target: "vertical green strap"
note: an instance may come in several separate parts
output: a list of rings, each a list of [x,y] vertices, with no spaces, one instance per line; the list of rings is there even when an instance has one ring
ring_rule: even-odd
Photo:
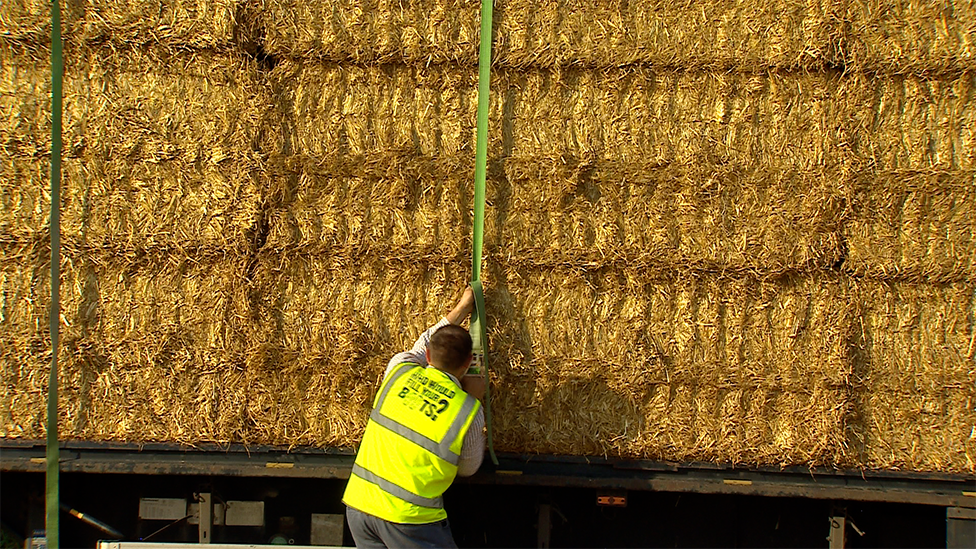
[[[59,454],[58,431],[58,366],[60,301],[60,185],[61,179],[63,58],[59,0],[52,0],[51,101],[52,120],[50,242],[51,246],[51,304],[49,317],[52,352],[52,359],[49,377],[47,409],[46,496],[46,527],[47,547],[54,549],[59,548]]]
[[[487,150],[492,33],[492,0],[482,0],[481,11],[481,28],[479,62],[479,80],[476,155],[474,195],[474,211],[472,245],[472,281],[471,285],[476,301],[476,314],[472,316],[470,327],[474,353],[479,363],[475,368],[475,372],[488,376],[487,357],[488,343],[486,335],[486,317],[483,290],[480,278],[483,246]],[[490,398],[490,383],[486,383],[485,402],[485,418],[487,437],[487,445],[492,462],[497,465],[498,461],[494,451],[492,429]]]
[[[492,18],[492,0],[482,0],[480,48],[479,61],[479,81],[476,150],[473,233],[472,242],[473,255],[472,268],[472,281],[480,281],[484,225],[486,169],[487,155],[487,141],[489,106]]]

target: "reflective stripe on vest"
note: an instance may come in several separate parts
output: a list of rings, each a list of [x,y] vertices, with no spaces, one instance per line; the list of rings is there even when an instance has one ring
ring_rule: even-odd
[[[439,509],[443,508],[443,497],[431,498],[426,498],[413,493],[369,471],[355,463],[352,468],[352,473],[367,481],[377,485],[384,491],[399,498],[419,506]]]
[[[343,501],[354,508],[392,522],[407,523],[430,523],[446,518],[441,496],[456,476],[464,434],[474,417],[480,403],[457,386],[446,373],[410,363],[397,366],[384,381],[377,396]]]

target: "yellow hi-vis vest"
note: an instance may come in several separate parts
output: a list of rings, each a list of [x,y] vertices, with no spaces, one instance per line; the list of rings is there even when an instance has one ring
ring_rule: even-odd
[[[402,363],[381,384],[343,499],[345,504],[358,510],[394,523],[425,524],[440,521],[447,517],[441,496],[452,483],[457,473],[463,439],[479,408],[480,402],[460,389],[444,372],[411,363]]]

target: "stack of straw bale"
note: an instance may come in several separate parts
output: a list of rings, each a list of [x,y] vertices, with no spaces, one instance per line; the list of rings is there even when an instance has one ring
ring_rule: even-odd
[[[270,100],[264,86],[257,81],[255,62],[242,55],[199,52],[177,55],[142,49],[72,48],[68,50],[64,98],[63,234],[88,246],[132,249],[157,246],[246,247],[257,220],[260,197],[255,176],[254,144],[259,138]],[[5,176],[0,231],[27,240],[45,231],[49,209],[50,67],[42,51],[7,46],[0,51],[4,63],[0,108],[4,124],[0,129],[0,160]]]
[[[237,274],[243,269],[240,258],[225,257],[202,261],[177,256],[145,257],[138,260],[98,253],[71,253],[63,261],[61,295],[63,317],[61,428],[67,437],[88,439],[165,440],[188,443],[204,439],[216,440],[230,438],[241,415],[234,410],[218,408],[224,388],[236,375],[243,358],[247,293]],[[4,436],[36,436],[43,428],[47,370],[50,363],[50,342],[46,332],[49,285],[49,262],[42,259],[26,270],[24,261],[3,261],[4,329],[3,356],[5,392],[1,410]]]
[[[967,3],[808,2],[783,4],[626,2],[497,2],[490,119],[487,234],[499,445],[506,450],[720,461],[972,471],[974,447],[962,425],[973,425],[972,306],[952,300],[941,313],[958,317],[950,344],[932,345],[925,361],[945,364],[964,381],[932,416],[907,415],[864,378],[883,358],[863,350],[864,328],[878,297],[864,288],[894,283],[927,295],[941,295],[947,283],[962,295],[972,295],[973,180],[972,7]],[[467,179],[475,136],[478,2],[313,4],[282,1],[262,4],[263,46],[282,60],[273,72],[283,131],[274,149],[269,252],[325,258],[341,271],[370,259],[383,268],[382,279],[427,285],[429,273],[463,265],[469,227]],[[419,326],[383,335],[349,324],[344,341],[370,340],[364,360],[377,376],[388,350],[376,351],[376,342],[406,345]],[[880,418],[898,416],[920,431],[942,422],[937,436],[907,445]],[[312,302],[308,289],[293,288],[293,302]],[[393,305],[381,317],[401,318]]]
[[[258,60],[235,48],[239,2],[91,2],[71,3],[65,10],[64,148],[61,204],[62,264],[61,426],[65,436],[93,440],[151,440],[185,442],[247,439],[249,402],[237,393],[245,361],[250,300],[245,278],[261,220],[260,157],[257,147],[267,131],[272,95],[258,73]],[[0,9],[0,247],[2,251],[2,355],[4,392],[0,408],[0,433],[7,438],[43,436],[47,370],[51,361],[48,321],[50,252],[48,242],[50,125],[49,2],[7,2]]]
[[[843,462],[843,417],[847,410],[844,387],[849,377],[845,341],[844,286],[837,280],[806,278],[770,283],[705,276],[657,281],[647,279],[641,271],[547,271],[519,268],[501,272],[507,293],[491,301],[498,323],[492,342],[501,361],[512,364],[498,375],[511,390],[497,396],[501,409],[515,412],[498,416],[499,444],[531,447],[534,451],[578,452],[580,446],[590,453],[619,453],[659,459],[698,460]]]
[[[495,4],[485,256],[496,443],[499,450],[686,461],[971,473],[976,470],[976,265],[976,119],[976,8],[964,0],[748,2],[550,1],[498,0]],[[356,446],[389,356],[405,348],[459,296],[469,271],[480,2],[230,0],[217,2],[77,3],[66,12],[68,43],[65,104],[62,424],[67,436],[95,440],[256,443],[295,446]],[[0,9],[0,159],[3,400],[0,404],[0,437],[42,437],[49,338],[46,333],[48,86],[42,3],[18,1]]]

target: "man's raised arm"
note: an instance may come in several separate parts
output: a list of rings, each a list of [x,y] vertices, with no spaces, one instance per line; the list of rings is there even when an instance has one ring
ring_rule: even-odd
[[[431,335],[444,325],[451,324],[460,325],[463,320],[469,316],[474,309],[474,297],[471,289],[467,287],[456,305],[438,322],[423,332],[410,350],[399,353],[390,360],[384,374],[384,378],[388,375],[400,364],[407,362],[427,366],[426,354]]]

